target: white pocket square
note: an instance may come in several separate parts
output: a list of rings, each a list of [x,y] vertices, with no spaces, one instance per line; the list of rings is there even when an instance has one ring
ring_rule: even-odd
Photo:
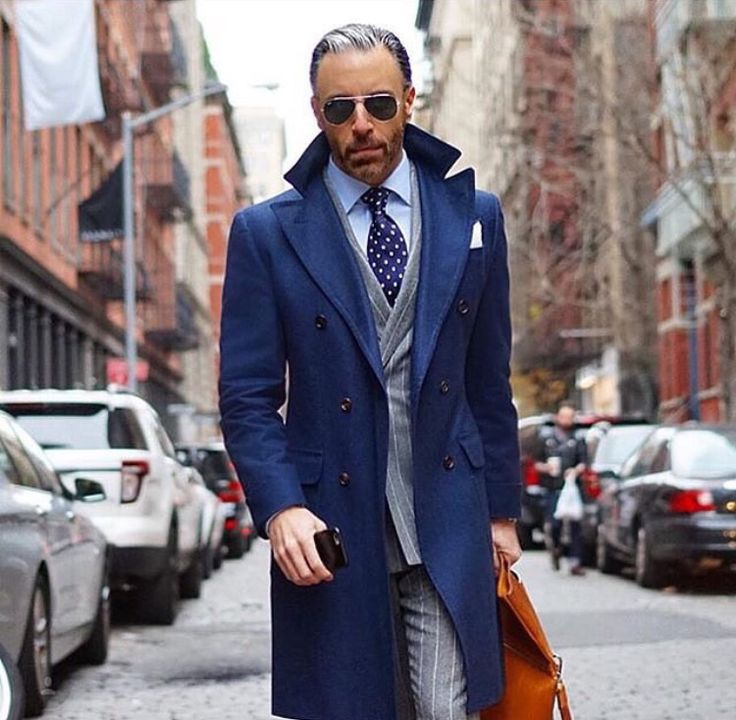
[[[470,249],[480,248],[483,246],[482,233],[482,224],[480,221],[476,221],[473,226],[470,247]]]

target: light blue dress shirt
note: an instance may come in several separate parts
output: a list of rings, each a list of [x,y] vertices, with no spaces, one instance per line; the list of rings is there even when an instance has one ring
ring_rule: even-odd
[[[357,241],[363,252],[367,257],[367,246],[371,217],[369,207],[359,199],[371,186],[350,176],[339,168],[330,157],[327,169],[327,174],[344,209]],[[411,188],[410,165],[406,152],[402,150],[402,158],[398,166],[381,186],[392,191],[387,202],[386,212],[397,224],[401,230],[407,245],[407,250],[411,251]]]

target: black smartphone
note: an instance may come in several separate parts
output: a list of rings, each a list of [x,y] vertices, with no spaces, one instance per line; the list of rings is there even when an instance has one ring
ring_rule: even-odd
[[[334,527],[315,533],[314,538],[318,553],[325,567],[332,573],[337,569],[344,567],[348,565],[348,558],[339,528]]]

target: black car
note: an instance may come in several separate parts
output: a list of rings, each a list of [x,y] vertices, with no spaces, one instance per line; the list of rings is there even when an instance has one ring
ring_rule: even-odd
[[[603,573],[616,573],[625,565],[634,565],[637,583],[645,587],[661,587],[680,573],[701,569],[736,569],[736,426],[686,425],[676,427],[664,426],[655,430],[646,441],[625,463],[621,471],[621,481],[608,486],[599,498],[601,516],[597,544],[597,565]]]
[[[543,414],[519,419],[519,436],[522,485],[521,516],[517,526],[521,546],[526,550],[542,543],[545,518],[545,508],[547,500],[547,490],[540,483],[540,475],[535,467],[535,462],[546,460],[545,443],[554,430],[555,418],[554,414]],[[600,416],[580,413],[575,418],[574,433],[575,439],[583,439],[589,428],[595,424],[604,421],[612,424],[627,423],[633,424],[646,422],[642,419],[634,417],[618,417]]]
[[[582,477],[582,493],[585,512],[582,523],[583,563],[591,566],[595,563],[597,530],[599,522],[599,511],[597,499],[609,483],[618,481],[623,463],[649,436],[656,426],[648,424],[627,424],[615,425],[607,421],[602,421],[592,426],[587,432],[585,438],[587,450],[587,465]]]
[[[245,495],[232,463],[222,443],[209,443],[207,444],[179,445],[176,448],[177,459],[184,465],[196,468],[202,476],[207,487],[219,497],[225,507],[226,515],[223,544],[227,549],[229,558],[241,558],[250,548],[255,535],[255,530],[250,513],[247,507]]]

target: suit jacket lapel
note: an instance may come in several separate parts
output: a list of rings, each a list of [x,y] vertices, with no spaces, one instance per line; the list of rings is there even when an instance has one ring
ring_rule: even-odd
[[[431,176],[418,168],[422,221],[422,251],[412,353],[412,405],[416,409],[418,396],[436,345],[440,329],[459,285],[466,263],[475,208],[474,174],[472,170],[466,170],[446,180]]]
[[[273,209],[288,240],[311,276],[346,322],[382,385],[384,381],[380,350],[369,300],[353,251],[344,235],[338,216],[321,178],[315,178],[310,183],[303,199],[274,204]]]

